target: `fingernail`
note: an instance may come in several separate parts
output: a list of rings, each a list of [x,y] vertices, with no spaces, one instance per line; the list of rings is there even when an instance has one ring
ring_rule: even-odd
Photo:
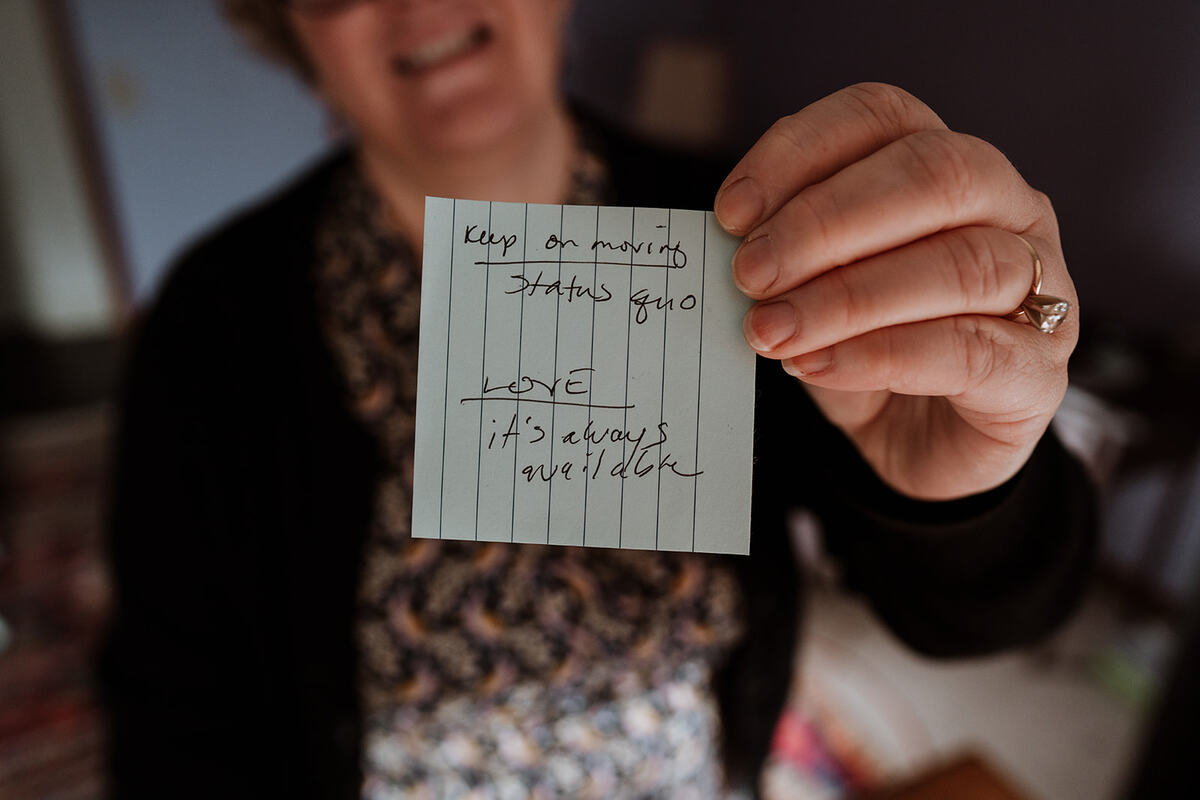
[[[827,348],[795,357],[782,362],[786,372],[796,377],[803,377],[815,375],[829,369],[833,360],[833,348]]]
[[[744,319],[744,333],[749,344],[756,350],[769,350],[775,348],[794,335],[796,328],[796,317],[792,306],[785,302],[774,302],[753,307]]]
[[[738,247],[733,257],[733,274],[735,282],[744,293],[763,294],[777,279],[779,273],[772,244],[768,235],[764,235],[744,242]]]
[[[719,223],[730,233],[743,233],[750,230],[759,220],[763,212],[765,202],[763,194],[756,181],[751,177],[747,176],[736,181],[720,192],[716,202],[715,211]]]

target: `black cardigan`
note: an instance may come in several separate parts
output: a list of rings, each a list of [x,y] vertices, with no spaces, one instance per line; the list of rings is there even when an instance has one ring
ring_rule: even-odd
[[[241,214],[194,246],[179,260],[136,336],[124,384],[109,527],[117,604],[99,671],[109,713],[112,777],[115,796],[357,798],[360,788],[360,735],[353,633],[358,569],[379,461],[371,438],[348,413],[337,369],[317,327],[312,233],[333,166],[344,153],[328,158],[280,194]],[[849,587],[864,594],[889,626],[916,650],[936,656],[976,654],[1033,640],[1064,618],[1080,596],[1090,565],[1095,526],[1093,494],[1078,464],[1048,435],[1016,478],[984,495],[946,503],[914,502],[887,489],[777,364],[759,358],[756,455],[751,556],[732,558],[747,600],[748,633],[716,680],[730,771],[751,776],[760,766],[787,690],[797,629],[797,576],[785,526],[789,508],[804,504],[820,515]],[[709,208],[724,171],[718,166],[655,149],[604,131],[600,137],[619,205]]]

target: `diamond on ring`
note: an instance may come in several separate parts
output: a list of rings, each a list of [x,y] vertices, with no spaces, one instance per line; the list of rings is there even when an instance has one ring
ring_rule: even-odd
[[[1019,321],[1023,318],[1042,333],[1052,334],[1067,317],[1070,310],[1070,304],[1067,300],[1053,296],[1040,294],[1043,272],[1040,258],[1034,246],[1020,235],[1014,234],[1025,244],[1033,260],[1034,275],[1029,293],[1019,308],[1009,315],[1010,320]]]

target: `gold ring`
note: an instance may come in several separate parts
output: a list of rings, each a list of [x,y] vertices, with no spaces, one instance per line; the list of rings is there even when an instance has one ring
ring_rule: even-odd
[[[1027,321],[1042,333],[1052,334],[1069,314],[1070,302],[1061,298],[1040,294],[1043,277],[1043,270],[1041,260],[1034,246],[1022,236],[1014,234],[1028,249],[1032,259],[1034,274],[1029,293],[1018,308],[1007,317],[1014,321]]]

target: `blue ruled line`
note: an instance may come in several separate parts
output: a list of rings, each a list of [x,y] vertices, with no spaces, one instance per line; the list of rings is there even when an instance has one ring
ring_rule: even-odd
[[[512,503],[510,521],[510,544],[515,538],[515,519],[517,460],[517,454],[520,438],[520,394],[516,399],[515,412],[514,416],[517,434],[514,438],[512,497]],[[525,294],[522,290],[520,300],[518,348],[517,381],[520,380],[522,362],[523,340],[523,315]],[[522,260],[527,255],[528,203],[524,203],[524,213],[522,247]],[[526,274],[526,268],[523,264],[522,271],[523,282]]]
[[[704,220],[702,243],[702,267],[700,309],[699,356],[697,373],[696,428],[693,473],[698,473],[699,438],[703,353],[703,324],[705,303],[704,298],[706,283],[706,250],[708,218],[706,213]],[[694,474],[693,479],[693,506],[691,551],[695,553],[695,538],[698,474]]]
[[[454,247],[454,229],[456,218],[456,200],[452,200],[452,214],[450,242],[449,277],[448,303],[446,321],[447,330],[446,339],[446,366],[443,396],[444,396],[441,479],[439,494],[439,539],[443,538],[444,489],[445,477],[445,459],[448,404],[448,384],[450,357],[450,345],[453,291]]]
[[[549,457],[551,476],[548,487],[547,500],[546,543],[549,544],[552,513],[552,497],[555,471],[554,464],[554,437],[557,408],[551,407],[551,423]],[[557,378],[557,366],[559,343],[559,334],[561,299],[561,293],[556,298],[556,315],[554,345],[553,370],[551,374],[552,380]],[[563,248],[560,244],[558,251],[559,266],[556,280],[561,286],[561,265]],[[564,206],[560,206],[560,221],[558,237],[561,242],[563,232]]]
[[[488,294],[490,282],[490,266],[486,268],[484,293],[480,391],[482,395],[486,379],[487,326]],[[479,493],[481,476],[482,432],[483,406],[481,402],[480,406],[477,451],[477,474],[475,506],[474,540],[478,541],[479,509]],[[490,233],[492,226],[492,203],[488,202],[488,229]],[[490,235],[487,247],[487,254],[490,258]]]
[[[590,462],[591,448],[591,439],[585,436],[585,469],[584,492],[583,526],[582,545],[586,547],[588,497],[589,485],[592,479]],[[589,375],[594,377],[595,314],[596,305],[593,301],[591,305],[591,339],[589,357]],[[588,387],[588,422],[585,430],[589,430],[592,422],[592,391],[593,379],[590,377]],[[598,256],[597,252],[594,248],[592,296],[596,297],[596,290],[598,266],[597,262]],[[600,206],[596,206],[594,242],[598,240]]]
[[[660,389],[660,413],[659,430],[661,435],[665,402],[665,381],[667,354],[667,330],[668,314],[666,309],[663,309],[663,344],[662,371]],[[661,510],[661,485],[662,469],[657,470],[656,507],[655,534],[655,550],[659,548],[659,534]],[[667,246],[670,247],[671,237],[671,210],[667,209],[668,217],[666,238]],[[664,298],[669,298],[669,270],[664,275]],[[658,456],[661,464],[663,449],[660,445]],[[672,255],[668,253],[667,258],[671,259]]]
[[[623,547],[623,514],[625,479],[624,466],[626,458],[626,439],[622,439],[622,463],[620,491],[618,548]],[[632,310],[633,305],[631,301],[627,310],[627,344],[625,370],[625,396],[624,404],[628,407],[630,345]],[[632,207],[631,212],[631,233],[629,241],[635,241],[636,207]],[[629,275],[629,294],[632,298],[632,290],[633,270],[631,269]],[[624,412],[623,427],[628,431],[628,410]],[[630,262],[632,266],[634,255],[631,249],[630,256]]]

